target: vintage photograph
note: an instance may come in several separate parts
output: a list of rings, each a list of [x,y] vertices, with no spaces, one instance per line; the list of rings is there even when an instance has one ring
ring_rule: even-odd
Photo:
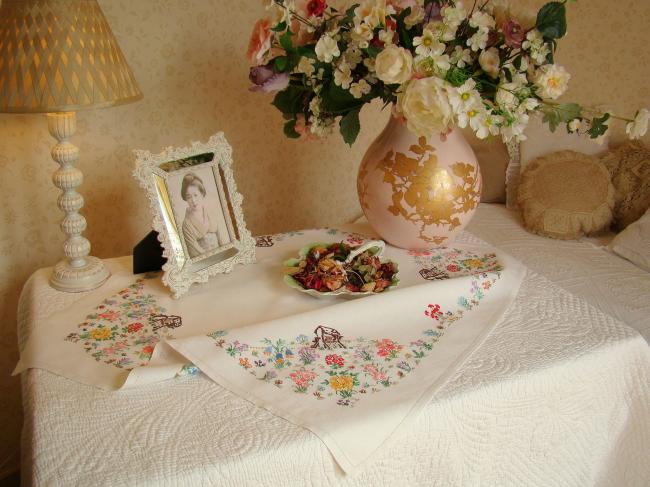
[[[221,132],[211,137],[207,143],[194,142],[188,147],[169,147],[157,155],[145,150],[135,150],[136,164],[134,174],[148,194],[153,218],[152,227],[159,234],[166,262],[163,266],[162,282],[172,290],[173,297],[177,298],[188,291],[192,283],[205,283],[211,276],[230,272],[236,264],[246,264],[255,262],[255,242],[246,226],[241,206],[242,197],[237,188],[232,170],[232,149]]]
[[[215,251],[231,243],[232,239],[226,221],[227,208],[223,208],[222,203],[225,199],[219,190],[213,167],[209,165],[204,165],[175,171],[168,180],[168,188],[172,205],[172,209],[177,226],[181,234],[183,243],[189,258],[194,259],[204,256],[211,255]]]

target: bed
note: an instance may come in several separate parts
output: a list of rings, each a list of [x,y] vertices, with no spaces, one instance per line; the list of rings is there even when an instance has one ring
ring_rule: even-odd
[[[342,473],[323,444],[311,433],[249,403],[202,376],[180,378],[132,391],[104,392],[34,368],[22,375],[25,417],[22,450],[25,485],[174,485],[178,486],[319,485],[507,485],[650,486],[650,464],[646,459],[650,443],[650,275],[603,248],[604,240],[558,241],[529,234],[523,229],[517,215],[499,204],[483,204],[459,241],[474,244],[489,243],[522,261],[529,269],[517,299],[485,342],[448,381],[414,424],[402,429],[397,440],[381,450],[369,466],[351,477]],[[19,307],[19,341],[24,344],[31,330],[48,314],[74,302],[79,296],[54,292],[47,285],[48,271],[42,268],[26,284]]]

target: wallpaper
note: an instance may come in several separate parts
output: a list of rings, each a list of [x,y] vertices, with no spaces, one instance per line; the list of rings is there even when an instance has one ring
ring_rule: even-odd
[[[246,51],[250,28],[263,11],[259,1],[193,0],[99,0],[145,96],[143,101],[127,106],[78,113],[78,132],[73,141],[81,150],[78,166],[86,177],[80,189],[87,203],[82,211],[89,223],[85,234],[92,244],[92,254],[104,258],[130,254],[133,247],[150,229],[147,201],[133,178],[133,148],[159,152],[163,147],[184,145],[193,140],[204,140],[221,129],[233,147],[235,177],[244,199],[243,210],[253,235],[348,221],[360,214],[355,187],[356,170],[366,148],[385,124],[388,114],[375,105],[362,112],[362,132],[354,147],[348,148],[337,135],[321,141],[299,142],[283,137],[281,114],[269,104],[273,96],[248,92]],[[36,268],[53,265],[60,257],[62,237],[58,225],[61,215],[55,203],[59,192],[50,181],[56,166],[48,154],[54,142],[49,136],[45,116],[0,114],[0,328],[0,473],[17,465],[21,418],[19,379],[8,377],[17,360],[16,335],[16,308],[21,286]],[[607,106],[626,114],[635,107],[650,105],[647,81],[650,75],[649,41],[650,1],[627,0],[614,3],[608,0],[582,0],[569,6],[569,34],[560,48],[559,61],[567,66],[573,75],[567,99]],[[523,3],[542,5],[544,1],[528,1]]]

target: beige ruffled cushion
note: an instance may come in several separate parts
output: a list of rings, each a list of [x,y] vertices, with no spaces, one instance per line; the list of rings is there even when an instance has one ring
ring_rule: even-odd
[[[606,168],[598,158],[572,151],[560,151],[531,161],[522,174],[519,187],[518,202],[521,209],[526,228],[531,232],[558,239],[576,239],[585,234],[597,232],[611,225],[615,191]]]
[[[600,159],[609,171],[616,191],[616,203],[614,211],[614,223],[618,230],[623,230],[630,224],[638,220],[650,206],[650,150],[638,141],[630,141],[613,150]]]

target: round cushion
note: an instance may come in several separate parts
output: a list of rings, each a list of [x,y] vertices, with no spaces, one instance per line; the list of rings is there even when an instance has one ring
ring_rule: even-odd
[[[610,226],[615,200],[615,190],[611,182],[609,172],[603,163],[596,157],[572,151],[560,151],[535,159],[528,164],[522,174],[519,187],[518,202],[521,209],[525,227],[531,232],[558,239],[577,239],[584,235],[602,230]]]

